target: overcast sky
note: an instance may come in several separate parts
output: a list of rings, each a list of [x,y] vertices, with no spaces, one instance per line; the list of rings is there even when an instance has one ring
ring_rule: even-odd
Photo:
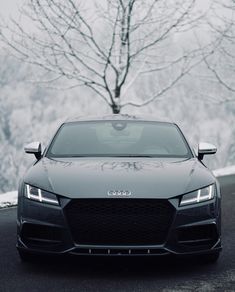
[[[18,9],[18,7],[22,5],[23,2],[24,4],[24,0],[0,0],[0,12],[2,16],[6,17],[10,16],[8,15],[14,16]]]

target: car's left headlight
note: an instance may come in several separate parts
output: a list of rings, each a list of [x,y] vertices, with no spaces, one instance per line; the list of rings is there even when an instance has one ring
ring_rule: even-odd
[[[215,185],[213,184],[206,187],[193,192],[187,194],[182,196],[180,202],[180,206],[188,205],[190,204],[194,204],[210,200],[214,198],[215,194]]]
[[[40,189],[27,184],[25,184],[25,195],[28,199],[40,202],[45,203],[56,205],[59,205],[59,203],[58,199],[56,195],[46,191]]]

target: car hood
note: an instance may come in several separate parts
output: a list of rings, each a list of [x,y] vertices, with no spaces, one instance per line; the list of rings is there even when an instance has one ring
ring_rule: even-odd
[[[75,158],[51,159],[44,157],[30,168],[26,174],[24,180],[24,182],[51,192],[70,198],[107,198],[109,190],[121,190],[130,191],[133,198],[171,198],[197,189],[208,185],[215,182],[215,178],[207,168],[195,158],[185,160],[181,159],[139,158]]]

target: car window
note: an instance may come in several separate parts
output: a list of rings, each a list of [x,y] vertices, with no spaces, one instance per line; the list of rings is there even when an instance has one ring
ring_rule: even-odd
[[[132,121],[90,121],[88,122],[73,122],[64,124],[57,133],[48,149],[47,156],[59,157],[88,156],[145,156],[168,157],[191,157],[191,152],[182,134],[176,125],[169,123],[152,122]]]

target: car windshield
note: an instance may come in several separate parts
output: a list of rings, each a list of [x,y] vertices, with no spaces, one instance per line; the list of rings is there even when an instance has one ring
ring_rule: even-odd
[[[98,156],[105,157],[109,156],[114,157],[169,157],[190,158],[192,154],[186,141],[179,129],[175,124],[158,122],[136,121],[118,121],[99,121],[77,122],[71,122],[63,124],[58,131],[48,149],[46,156],[51,157],[96,157]]]

